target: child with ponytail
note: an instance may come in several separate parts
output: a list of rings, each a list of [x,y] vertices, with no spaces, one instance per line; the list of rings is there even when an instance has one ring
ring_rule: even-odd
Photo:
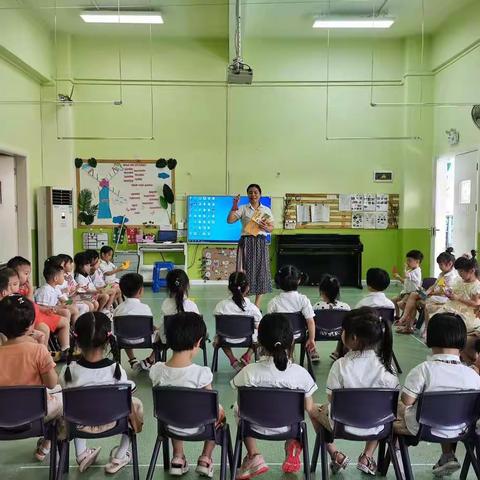
[[[253,336],[253,341],[257,342],[257,331],[262,315],[257,306],[249,300],[248,296],[249,290],[249,285],[247,277],[244,272],[233,272],[229,277],[228,289],[231,293],[231,297],[221,301],[217,304],[214,310],[214,315],[242,315],[254,317],[255,332]],[[246,365],[250,363],[251,356],[253,352],[251,348],[241,357],[240,362],[234,355],[231,348],[223,347],[222,349],[228,358],[232,367],[238,372]],[[246,338],[228,338],[228,343],[241,343],[246,341]]]
[[[343,357],[334,362],[328,376],[326,386],[326,393],[330,402],[333,390],[348,388],[399,388],[399,381],[392,367],[392,333],[390,323],[387,319],[382,320],[376,314],[374,310],[368,307],[364,307],[348,312],[343,322],[342,341],[349,350]],[[373,457],[378,441],[367,441],[363,452],[358,459],[357,468],[367,474],[375,475],[377,468]],[[330,404],[323,405],[315,405],[311,415],[312,422],[316,431],[322,426],[332,432],[333,425],[330,415]],[[335,443],[327,444],[327,448],[331,458],[330,468],[334,474],[347,467],[350,460],[346,455],[338,450]],[[347,426],[346,431],[359,436],[366,436],[378,433],[383,428],[362,429]]]
[[[70,388],[86,386],[107,385],[120,383],[129,384],[135,389],[135,384],[127,379],[127,375],[120,364],[120,354],[111,330],[111,322],[105,314],[100,312],[90,312],[80,316],[74,326],[74,340],[70,348],[67,364],[60,375],[60,382],[63,388]],[[120,445],[111,450],[109,462],[105,466],[105,473],[114,474],[131,462],[130,442],[127,435],[122,435]],[[96,461],[101,447],[87,448],[86,440],[78,438],[74,440],[76,455],[76,459],[80,472],[84,471]],[[143,406],[138,399],[132,397],[132,412],[130,416],[130,421],[134,430],[140,433],[143,423]],[[116,425],[91,426],[80,427],[86,432],[107,431]],[[76,346],[81,350],[81,357],[76,361],[72,361],[73,353]],[[107,358],[107,348],[109,348],[114,360]]]
[[[265,387],[301,390],[305,392],[305,410],[310,413],[313,409],[313,402],[312,395],[318,388],[309,373],[302,367],[291,362],[294,345],[293,332],[287,317],[280,313],[266,314],[261,320],[258,330],[258,341],[265,355],[257,362],[248,365],[239,372],[231,382],[231,386],[235,389],[239,387]],[[237,480],[244,480],[266,473],[269,468],[259,451],[255,438],[248,437],[244,440],[247,452],[236,477]],[[292,439],[285,442],[285,459],[281,467],[285,473],[297,473],[301,467],[301,446],[297,440]],[[282,427],[278,429],[251,426],[254,430],[264,434],[273,434],[287,432],[289,427]]]

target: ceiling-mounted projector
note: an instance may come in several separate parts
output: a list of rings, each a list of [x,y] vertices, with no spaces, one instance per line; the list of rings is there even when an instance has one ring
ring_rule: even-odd
[[[235,63],[230,64],[227,69],[227,83],[232,84],[251,84],[253,79],[253,69],[248,65],[241,62],[234,62]]]

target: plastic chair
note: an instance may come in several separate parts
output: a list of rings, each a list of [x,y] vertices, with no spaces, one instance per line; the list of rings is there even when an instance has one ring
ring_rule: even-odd
[[[391,308],[376,308],[375,310],[380,318],[387,318],[390,322],[390,326],[392,327],[394,320],[395,314],[395,310]],[[403,373],[397,358],[394,351],[392,353],[392,358],[395,365],[395,368],[398,374],[402,374]]]
[[[212,363],[212,372],[216,372],[218,369],[218,359],[219,349],[223,347],[236,348],[254,348],[256,357],[256,349],[252,340],[252,336],[254,333],[254,317],[245,315],[215,315],[216,340],[214,345],[214,349]],[[246,338],[246,340],[240,343],[232,343],[228,342],[227,338]]]
[[[426,392],[419,396],[416,417],[420,427],[417,435],[398,435],[398,439],[403,462],[406,480],[413,480],[414,477],[408,451],[408,446],[417,446],[421,440],[433,443],[447,443],[461,442],[465,445],[466,452],[465,459],[460,478],[465,480],[471,463],[477,478],[480,478],[480,463],[474,452],[474,446],[480,453],[480,442],[475,433],[475,426],[480,414],[480,391],[461,391]],[[454,438],[439,437],[432,430],[457,426],[466,423],[466,430]],[[382,473],[386,474],[388,469],[388,460]]]
[[[301,312],[279,312],[283,315],[288,318],[294,335],[294,343],[300,345],[300,357],[299,364],[303,366],[305,359],[305,355],[307,358],[307,369],[314,379],[313,370],[313,366],[310,357],[306,351],[305,345],[307,338],[307,331],[306,320]]]
[[[119,350],[126,349],[154,349],[156,362],[160,359],[159,343],[152,341],[152,336],[155,332],[153,324],[153,317],[149,316],[131,315],[117,316],[113,318],[113,328]]]
[[[208,332],[206,338],[202,339],[200,346],[203,352],[203,358],[204,366],[208,366],[208,360],[206,343],[209,339]],[[168,344],[164,344],[163,342],[159,342],[158,347],[160,352],[159,353],[161,361],[166,361],[167,351],[169,348]],[[166,333],[170,325],[173,320],[174,315],[164,315],[164,330]]]
[[[424,308],[417,308],[418,312],[418,318],[415,324],[416,328],[420,330],[423,325],[425,321],[425,312]],[[432,277],[428,277],[422,280],[422,287],[424,290],[428,290],[431,286],[433,286],[436,281],[436,278]]]
[[[238,387],[239,424],[238,425],[232,466],[231,479],[235,478],[236,470],[240,464],[242,453],[242,443],[245,438],[250,437],[263,440],[276,441],[297,439],[303,447],[303,458],[305,479],[310,480],[308,441],[307,428],[304,419],[304,407],[305,395],[304,391],[272,388],[260,388]],[[268,435],[261,434],[253,429],[256,425],[265,428],[273,428],[290,427],[287,432]]]
[[[435,277],[427,277],[422,280],[422,288],[425,290],[427,290],[433,286],[437,280]]]
[[[152,291],[157,294],[160,290],[160,288],[166,288],[166,278],[161,276],[163,271],[168,271],[166,272],[172,271],[175,267],[174,263],[170,262],[155,262],[154,265],[152,277]]]
[[[129,423],[129,417],[131,410],[132,397],[130,384],[117,384],[113,385],[94,386],[63,389],[64,417],[67,429],[67,438],[59,443],[60,457],[56,480],[61,480],[64,474],[69,472],[69,442],[76,438],[94,439],[110,437],[121,434],[127,434],[130,438],[132,451],[133,471],[133,480],[139,480],[139,471],[136,435]],[[108,424],[116,421],[116,426],[107,431],[98,433],[91,433],[78,430],[79,426],[85,425],[90,426],[98,426]]]
[[[387,444],[390,451],[394,451],[393,425],[396,415],[399,391],[395,389],[340,389],[332,391],[331,404],[331,417],[334,423],[332,432],[321,426],[317,434],[312,458],[311,469],[312,474],[316,471],[319,453],[321,453],[321,470],[322,480],[328,480],[329,476],[328,463],[326,444],[331,443],[336,439],[342,439],[358,441],[376,440],[380,442],[378,457],[380,465],[385,455],[385,448]],[[348,427],[365,428],[383,427],[379,433],[362,436],[350,433],[345,429]],[[396,456],[392,455],[397,479],[403,479]]]
[[[220,480],[227,480],[227,464],[232,462],[233,457],[229,426],[226,422],[217,428],[215,426],[219,413],[218,392],[213,390],[209,390],[174,387],[153,387],[153,393],[154,415],[157,420],[157,436],[146,479],[151,480],[153,477],[160,448],[163,443],[163,465],[165,470],[169,470],[169,438],[186,441],[197,441],[214,440],[216,444],[221,446],[221,457]],[[178,429],[184,429],[201,428],[200,433],[180,435],[176,432],[172,432],[168,427],[174,427]]]
[[[0,387],[0,441],[10,441],[29,438],[42,437],[48,438],[51,442],[52,448],[52,453],[50,457],[49,480],[55,479],[56,463],[56,458],[54,445],[56,444],[56,421],[45,423],[45,417],[47,414],[47,396],[45,386],[15,386],[13,387]]]

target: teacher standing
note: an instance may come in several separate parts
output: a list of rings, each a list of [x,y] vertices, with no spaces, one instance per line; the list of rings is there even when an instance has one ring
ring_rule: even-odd
[[[272,232],[274,226],[272,213],[270,209],[260,203],[262,190],[258,184],[250,184],[247,188],[249,203],[239,207],[240,194],[234,198],[232,208],[227,218],[227,222],[231,224],[241,219],[242,225],[242,230],[237,253],[237,271],[245,271],[250,287],[249,293],[255,295],[255,303],[259,308],[262,295],[272,291],[272,285],[270,269],[269,250],[266,241],[267,234]]]

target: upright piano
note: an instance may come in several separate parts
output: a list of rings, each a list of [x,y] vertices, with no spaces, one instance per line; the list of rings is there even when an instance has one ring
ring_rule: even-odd
[[[361,282],[362,274],[362,259],[363,245],[360,241],[360,235],[322,234],[301,234],[297,235],[278,235],[277,240],[277,268],[287,265],[293,265],[308,276],[307,285],[318,285],[320,277],[326,273],[334,275],[339,279],[341,285],[362,288]]]

